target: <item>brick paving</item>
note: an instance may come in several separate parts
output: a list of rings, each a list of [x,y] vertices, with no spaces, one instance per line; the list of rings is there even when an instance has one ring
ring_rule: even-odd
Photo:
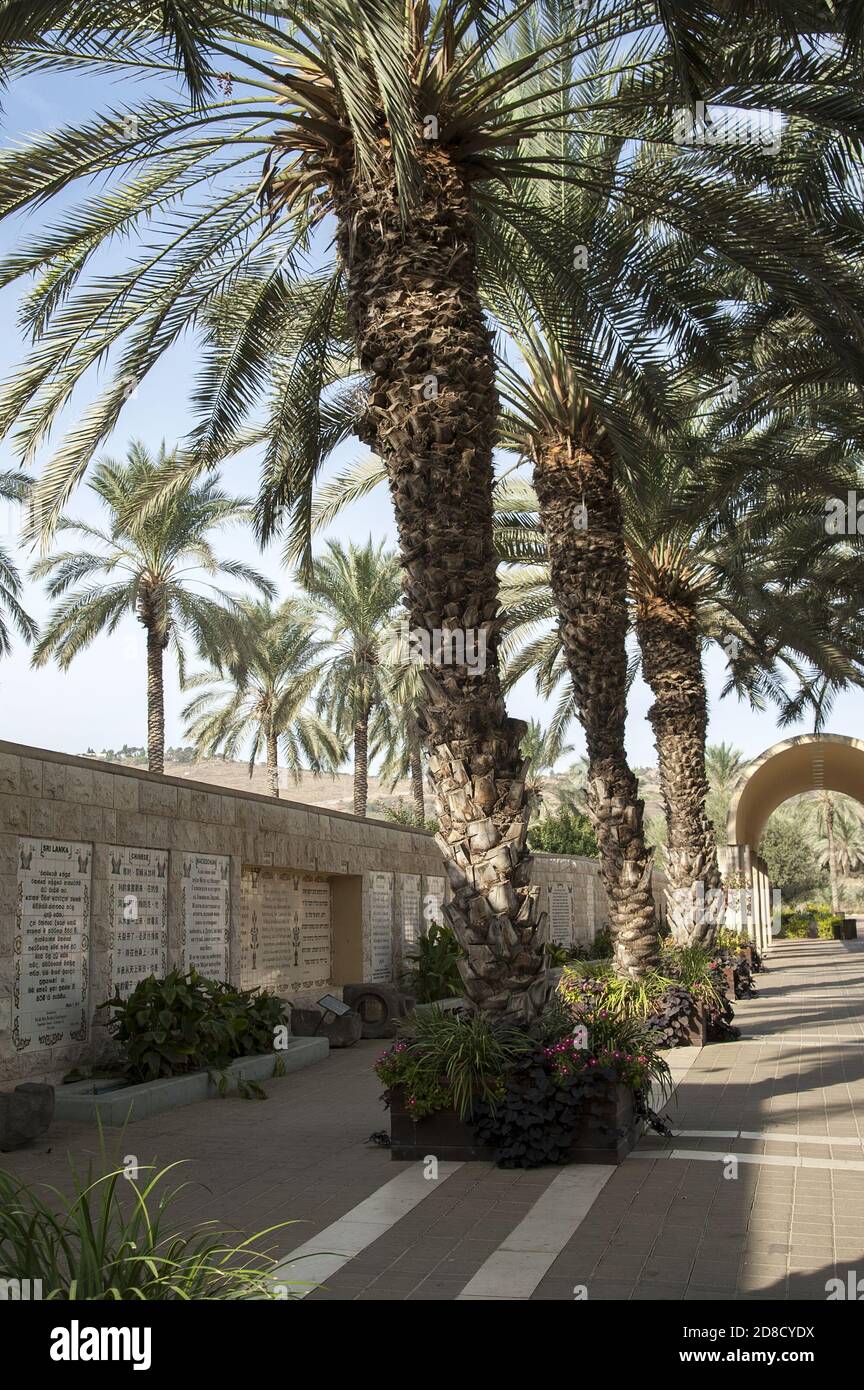
[[[429,1188],[428,1194],[308,1296],[314,1300],[452,1300],[505,1248],[523,1251],[536,1204],[560,1213],[560,1230],[541,1228],[537,1249],[523,1256],[537,1271],[534,1299],[571,1300],[585,1292],[589,1299],[825,1299],[825,1279],[864,1267],[864,943],[779,943],[758,980],[759,996],[736,1006],[742,1041],[703,1048],[681,1080],[669,1111],[675,1137],[646,1136],[592,1199],[586,1215],[571,1219],[566,1186],[549,1190],[564,1169],[498,1170],[488,1164],[465,1164]],[[178,1201],[176,1212],[187,1220],[213,1219],[248,1233],[280,1221],[296,1222],[271,1238],[273,1249],[284,1256],[328,1228],[411,1166],[366,1143],[370,1134],[387,1126],[371,1064],[382,1044],[362,1043],[303,1072],[267,1084],[268,1101],[213,1100],[142,1121],[108,1139],[116,1158],[135,1153],[140,1163],[192,1160],[179,1175],[195,1184]],[[0,1165],[36,1180],[63,1185],[66,1151],[98,1159],[98,1139],[90,1126],[58,1122],[45,1143],[0,1158]]]

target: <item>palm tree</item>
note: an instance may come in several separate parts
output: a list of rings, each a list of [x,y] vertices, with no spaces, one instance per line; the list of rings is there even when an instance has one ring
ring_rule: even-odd
[[[705,768],[709,786],[706,808],[718,842],[725,841],[727,820],[732,791],[745,765],[743,754],[732,745],[724,743],[707,745],[705,752]]]
[[[125,461],[103,460],[95,470],[89,485],[109,514],[104,528],[63,518],[56,530],[79,538],[74,548],[44,557],[33,566],[33,577],[48,578],[47,591],[56,602],[34,651],[33,664],[38,667],[54,658],[63,670],[102,633],[112,634],[125,614],[133,614],[146,630],[148,755],[150,771],[164,771],[164,716],[163,655],[170,644],[174,647],[182,684],[186,661],[185,642],[190,637],[199,655],[219,666],[223,653],[242,648],[243,636],[236,601],[211,582],[212,577],[224,576],[247,583],[269,597],[274,591],[271,582],[239,561],[220,561],[212,549],[210,533],[228,524],[249,519],[249,503],[225,495],[212,480],[178,491],[142,516],[138,499],[170,461],[163,449],[155,459],[140,442],[131,443]]]
[[[321,682],[316,700],[319,711],[325,711],[337,731],[352,740],[354,767],[354,814],[365,817],[368,797],[369,727],[373,712],[388,700],[393,678],[383,657],[393,625],[400,592],[398,557],[370,539],[364,546],[329,541],[323,553],[314,560],[306,587],[318,623],[326,632],[328,652],[321,663]]]
[[[526,784],[532,809],[538,811],[543,804],[546,789],[543,780],[543,774],[551,770],[560,758],[573,750],[572,745],[563,743],[560,730],[553,725],[545,730],[538,720],[530,719],[522,742],[521,749],[526,761]]]
[[[215,668],[187,679],[186,688],[205,687],[183,710],[187,733],[202,756],[222,755],[232,759],[246,741],[249,745],[249,775],[263,752],[272,796],[279,797],[279,749],[294,780],[300,781],[305,766],[315,773],[338,768],[345,755],[344,745],[329,726],[306,707],[313,698],[322,673],[326,646],[315,634],[308,615],[296,601],[288,600],[275,609],[266,601],[245,600],[237,605],[237,616],[243,628],[243,649],[235,658],[221,661],[231,669],[228,678]]]
[[[722,743],[707,745],[705,753],[706,772],[712,792],[729,796],[745,765],[743,754],[731,744]]]
[[[21,605],[22,581],[15,562],[5,549],[0,548],[0,656],[8,655],[11,649],[10,621],[27,642],[32,642],[37,634],[36,624]],[[25,474],[13,470],[0,471],[0,500],[9,503],[22,503],[26,498],[33,480]]]
[[[832,911],[837,913],[839,909],[839,875],[849,876],[864,864],[864,825],[861,808],[844,797],[834,797],[829,792],[819,792],[816,804],[814,821],[817,833],[816,848],[820,866],[828,868],[831,887]]]
[[[0,434],[18,421],[23,448],[37,448],[80,377],[111,354],[117,365],[113,380],[52,457],[41,480],[36,514],[49,530],[133,388],[186,328],[197,324],[205,340],[197,399],[202,414],[177,477],[218,464],[268,382],[274,385],[261,534],[303,519],[305,485],[341,428],[319,390],[331,377],[333,339],[348,340],[369,387],[359,434],[385,461],[396,513],[408,616],[412,628],[483,633],[488,657],[482,674],[463,665],[424,673],[423,729],[454,895],[446,913],[466,950],[464,985],[474,1005],[530,1018],[546,997],[530,871],[519,721],[507,718],[499,675],[500,619],[491,523],[492,451],[497,412],[492,344],[478,285],[478,225],[487,216],[500,232],[496,255],[506,255],[508,223],[528,224],[510,190],[529,178],[593,187],[594,151],[561,147],[560,122],[574,106],[587,122],[601,117],[624,143],[672,140],[672,109],[709,87],[740,106],[785,106],[799,116],[813,104],[829,120],[820,81],[830,82],[830,117],[853,137],[859,108],[851,90],[861,26],[858,10],[822,21],[841,40],[799,57],[795,42],[798,3],[754,0],[743,30],[736,6],[719,15],[683,0],[626,9],[600,0],[586,13],[548,4],[535,28],[527,18],[535,0],[506,5],[479,0],[298,0],[286,18],[281,8],[116,4],[107,20],[75,0],[60,25],[53,3],[0,25],[0,55],[10,76],[49,67],[147,78],[144,99],[4,154],[0,175],[0,216],[44,202],[86,180],[86,204],[5,264],[5,277],[28,280],[25,316],[39,343],[3,400]],[[745,250],[751,267],[803,284],[800,229],[766,213]],[[808,249],[803,269],[830,273],[835,292],[818,307],[835,338],[849,332],[850,287],[839,258]],[[700,210],[716,244],[742,254],[742,198],[732,183]],[[638,213],[687,219],[699,186],[642,179]],[[299,287],[295,274],[324,218],[334,214],[339,261]],[[132,238],[137,251],[122,272],[86,281],[90,259],[118,234]],[[635,826],[615,815],[627,842],[621,855],[649,902]],[[597,71],[610,61],[623,76],[617,92],[598,98]],[[191,106],[173,95],[174,67],[181,66],[194,99]],[[532,38],[516,55],[502,52],[503,36],[525,30]],[[640,913],[639,922],[631,965],[646,957]],[[117,179],[95,198],[92,182],[102,172]],[[154,99],[153,82],[169,83],[167,99]]]
[[[380,758],[380,778],[392,790],[396,783],[406,778],[410,780],[414,823],[421,828],[426,826],[425,773],[421,726],[423,689],[418,666],[413,664],[400,664],[391,671],[389,680],[384,687],[384,697],[375,708],[370,729],[370,759]]]

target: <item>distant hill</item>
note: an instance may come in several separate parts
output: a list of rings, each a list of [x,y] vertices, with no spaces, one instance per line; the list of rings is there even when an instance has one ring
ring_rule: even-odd
[[[256,763],[251,779],[247,762],[216,759],[196,759],[192,749],[167,749],[165,775],[269,796],[269,785],[265,766]],[[284,770],[280,770],[280,794],[284,799],[328,809],[349,812],[353,811],[353,780],[350,772],[318,777],[306,772],[298,783]],[[379,778],[369,776],[368,815],[373,818],[385,819],[385,808],[397,809],[400,802],[411,807],[411,789],[408,780],[399,782],[392,790],[383,786]],[[657,768],[650,767],[636,770],[648,818],[661,812]],[[109,750],[98,753],[89,748],[84,756],[124,765],[147,768],[146,750],[127,746],[119,750]],[[544,803],[550,812],[558,806],[572,783],[572,777],[567,772],[547,774],[543,777]],[[427,816],[434,814],[431,799],[427,792]]]

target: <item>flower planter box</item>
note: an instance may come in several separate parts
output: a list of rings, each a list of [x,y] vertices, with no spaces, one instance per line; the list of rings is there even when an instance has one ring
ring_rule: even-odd
[[[406,1110],[403,1089],[395,1086],[390,1095],[391,1158],[395,1160],[422,1160],[431,1155],[442,1161],[494,1161],[495,1148],[478,1145],[470,1122],[461,1120],[454,1110],[441,1111],[417,1120]],[[617,1165],[627,1156],[638,1138],[640,1123],[636,1115],[633,1091],[628,1087],[620,1084],[586,1101],[580,1124],[574,1135],[569,1152],[568,1163]]]
[[[682,1045],[703,1047],[707,1042],[708,1012],[706,1005],[702,1002],[696,1002],[689,1021],[687,1042]]]
[[[752,945],[747,945],[747,946],[739,948],[739,954],[746,962],[752,972],[753,966],[753,949]]]
[[[723,975],[725,980],[726,986],[730,1000],[734,1001],[737,997],[736,993],[734,971],[734,966],[728,965],[723,967]]]

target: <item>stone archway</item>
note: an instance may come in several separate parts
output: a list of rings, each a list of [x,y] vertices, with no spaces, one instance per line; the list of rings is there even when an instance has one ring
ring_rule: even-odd
[[[771,887],[765,863],[758,854],[758,846],[768,817],[785,801],[806,791],[827,790],[850,796],[864,804],[864,741],[836,734],[803,735],[776,743],[745,766],[735,786],[728,815],[725,874],[730,890],[730,923],[754,937],[761,951],[770,947],[772,918]]]

